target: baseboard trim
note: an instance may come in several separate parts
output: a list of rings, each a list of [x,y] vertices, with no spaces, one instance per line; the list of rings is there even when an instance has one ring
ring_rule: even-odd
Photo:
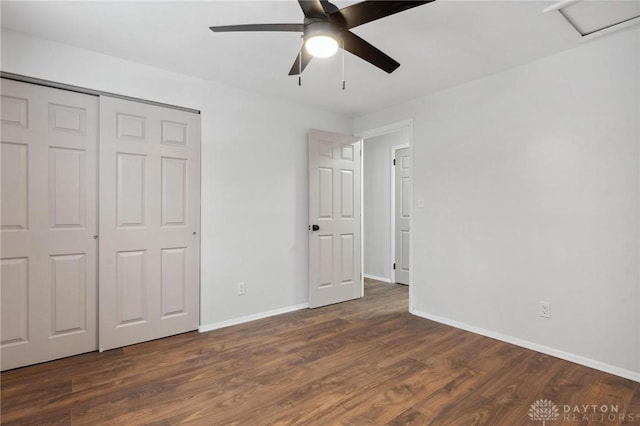
[[[389,278],[381,277],[375,275],[367,274],[363,274],[363,277],[375,280],[380,281],[387,283],[391,283],[392,282]]]
[[[250,315],[214,323],[201,325],[197,328],[199,332],[206,332],[244,323],[282,314],[304,309],[309,307],[309,303],[303,303],[273,310]]]
[[[634,381],[640,382],[640,372],[636,372],[571,353],[535,343],[508,335],[474,326],[428,313],[420,310],[410,309],[410,313],[417,316],[477,334],[529,349],[575,363],[618,376]]]

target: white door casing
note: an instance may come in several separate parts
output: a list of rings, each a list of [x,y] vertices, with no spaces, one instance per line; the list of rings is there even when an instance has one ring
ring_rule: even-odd
[[[93,236],[97,233],[96,167],[97,162],[98,97],[2,79],[1,98],[0,232],[1,340],[0,346],[1,366],[4,370],[95,350],[97,346],[96,301],[96,266],[97,244]]]
[[[410,233],[411,201],[411,171],[410,167],[411,163],[409,147],[395,150],[395,160],[394,164],[395,180],[395,283],[409,284],[410,259]]]
[[[200,171],[200,118],[198,114],[107,97],[100,97],[100,240],[99,349],[105,350],[197,329],[199,322]]]
[[[309,135],[309,275],[309,307],[314,308],[362,297],[361,256],[361,138],[337,134],[316,130],[310,130]],[[319,229],[313,230],[315,224]]]

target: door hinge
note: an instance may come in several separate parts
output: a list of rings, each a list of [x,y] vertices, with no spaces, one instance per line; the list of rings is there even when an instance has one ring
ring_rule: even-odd
[[[396,160],[394,157],[393,162],[394,167],[396,164]]]
[[[393,270],[397,269],[396,268],[396,263],[394,263],[393,266]]]

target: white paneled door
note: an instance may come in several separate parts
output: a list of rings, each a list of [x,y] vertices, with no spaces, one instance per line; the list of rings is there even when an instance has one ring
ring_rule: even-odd
[[[1,369],[5,370],[97,349],[96,294],[97,213],[96,186],[98,101],[97,97],[1,79],[0,228]]]
[[[199,241],[200,205],[200,118],[198,114],[101,96],[100,103],[100,241],[99,348],[105,350],[197,329],[199,322]]]
[[[410,223],[411,201],[411,187],[410,148],[404,148],[395,150],[395,256],[395,282],[408,285],[409,283],[410,259]]]
[[[361,254],[361,140],[355,137],[314,130],[310,130],[309,136],[309,306],[313,308],[362,297]]]

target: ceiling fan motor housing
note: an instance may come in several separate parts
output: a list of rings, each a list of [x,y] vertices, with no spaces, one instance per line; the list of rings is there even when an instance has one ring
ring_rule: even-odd
[[[304,40],[306,41],[313,37],[322,35],[331,37],[337,41],[341,44],[341,30],[333,24],[327,20],[315,19],[310,19],[309,22],[305,22],[304,36]]]

